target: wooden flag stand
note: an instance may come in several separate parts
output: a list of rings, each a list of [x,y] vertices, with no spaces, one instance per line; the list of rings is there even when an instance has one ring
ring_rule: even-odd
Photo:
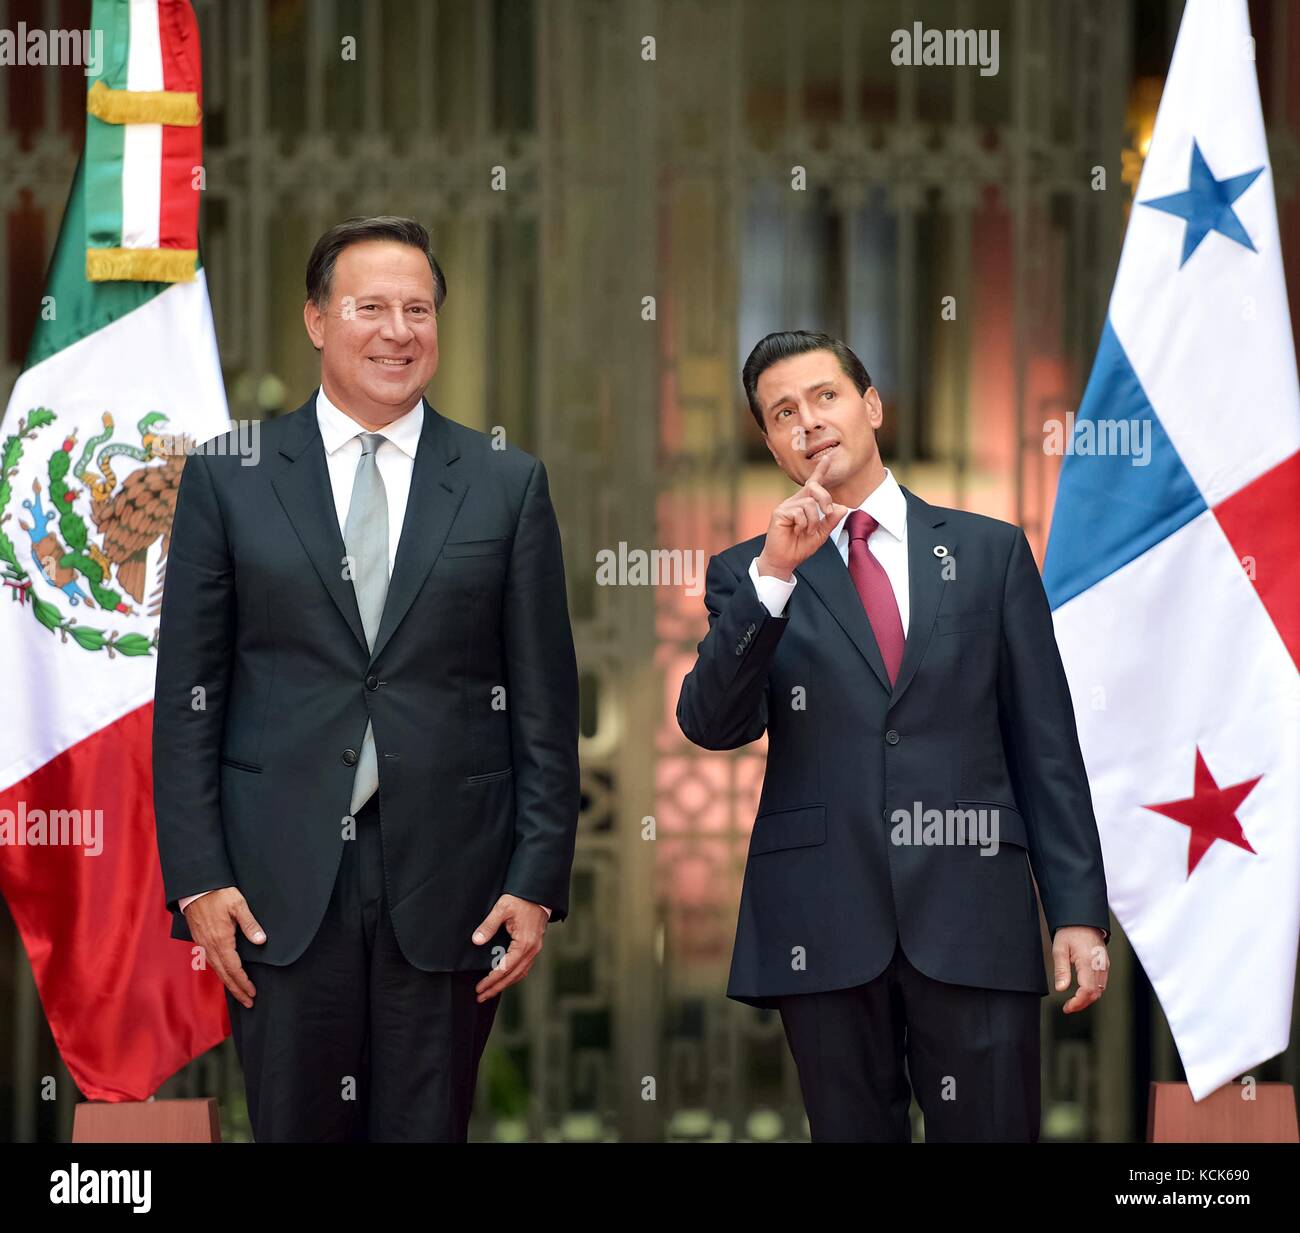
[[[1186,1083],[1152,1082],[1149,1091],[1147,1141],[1190,1143],[1275,1142],[1300,1143],[1294,1088],[1290,1084],[1277,1082],[1255,1084],[1254,1099],[1243,1099],[1243,1086],[1238,1083],[1227,1083],[1197,1104]]]
[[[214,1097],[140,1102],[81,1102],[75,1107],[72,1139],[73,1143],[221,1143],[217,1101]]]

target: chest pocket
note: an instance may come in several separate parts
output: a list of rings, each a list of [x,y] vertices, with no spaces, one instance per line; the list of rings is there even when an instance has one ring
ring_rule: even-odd
[[[458,558],[499,555],[507,552],[511,540],[505,536],[493,538],[444,543],[441,555],[446,558]]]

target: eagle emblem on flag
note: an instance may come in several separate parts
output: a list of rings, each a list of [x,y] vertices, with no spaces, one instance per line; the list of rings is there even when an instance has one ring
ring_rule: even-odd
[[[116,424],[110,412],[102,414],[102,430],[80,445],[74,428],[24,481],[24,442],[33,442],[58,418],[51,409],[38,406],[18,421],[18,431],[4,440],[0,472],[0,577],[20,604],[30,602],[37,621],[87,650],[132,656],[151,654],[155,646],[167,551],[181,473],[193,438],[163,432],[168,416],[152,410],[135,424],[139,443],[116,439]],[[85,625],[71,609],[98,609],[115,622],[108,630]],[[11,506],[18,484],[31,488],[17,515],[18,545],[10,535]],[[149,628],[135,628],[143,616]]]

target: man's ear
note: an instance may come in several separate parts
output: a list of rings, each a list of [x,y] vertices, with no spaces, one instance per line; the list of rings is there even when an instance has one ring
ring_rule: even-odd
[[[311,299],[305,301],[303,313],[305,326],[310,340],[317,350],[322,350],[324,338],[323,325],[324,315]]]
[[[863,397],[867,404],[868,417],[873,430],[878,430],[883,422],[883,406],[875,386],[869,386]]]

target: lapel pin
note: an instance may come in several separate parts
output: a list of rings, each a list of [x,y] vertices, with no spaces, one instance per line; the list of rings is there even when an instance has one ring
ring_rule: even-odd
[[[932,550],[934,555],[938,558],[942,558],[950,554],[947,547],[943,545],[936,545]]]

